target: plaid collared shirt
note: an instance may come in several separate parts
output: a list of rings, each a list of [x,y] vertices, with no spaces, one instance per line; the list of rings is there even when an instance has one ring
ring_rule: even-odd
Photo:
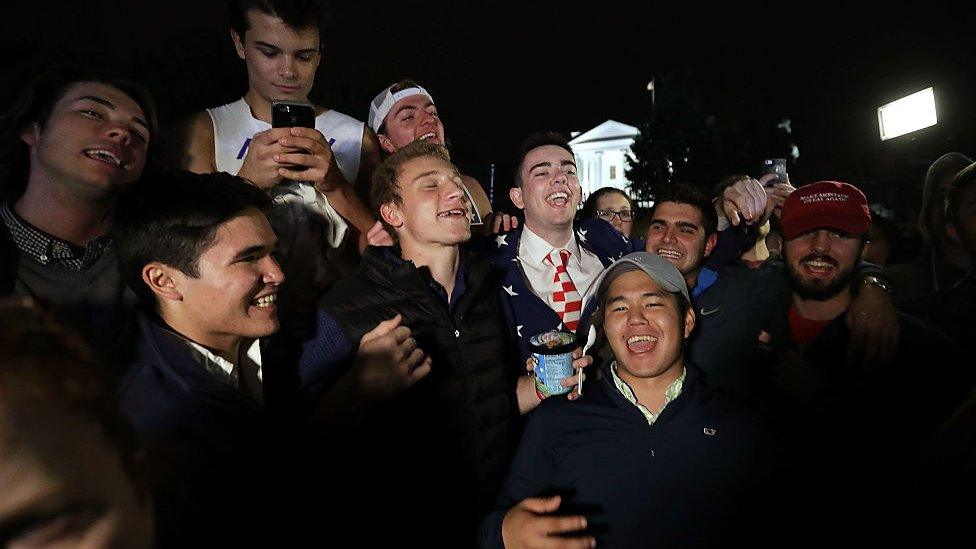
[[[617,365],[614,360],[610,369],[614,383],[619,392],[630,402],[635,405],[644,416],[649,425],[653,425],[657,419],[667,406],[671,402],[679,396],[682,390],[684,381],[686,377],[687,370],[683,368],[680,376],[676,379],[667,387],[665,395],[665,401],[660,410],[656,414],[638,402],[634,393],[627,383],[617,376]]]
[[[0,214],[10,234],[13,241],[19,250],[42,265],[47,265],[52,262],[57,261],[66,268],[77,271],[85,270],[95,263],[104,252],[113,242],[111,235],[104,235],[91,240],[83,249],[79,247],[48,234],[35,227],[18,216],[13,210],[9,203],[4,203],[0,209]]]

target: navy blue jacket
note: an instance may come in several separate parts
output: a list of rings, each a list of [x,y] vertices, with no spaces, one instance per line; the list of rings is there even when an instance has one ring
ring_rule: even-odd
[[[561,328],[561,319],[545,300],[534,294],[518,259],[518,250],[523,228],[519,227],[490,239],[489,256],[496,266],[505,272],[502,284],[504,292],[503,306],[509,321],[516,329],[520,353],[523,360],[528,356],[527,338],[541,332]],[[574,226],[574,235],[580,247],[596,255],[605,266],[633,251],[632,242],[615,230],[611,224],[599,219],[588,219]],[[585,333],[581,339],[580,335],[587,325],[586,320],[595,308],[596,301],[591,299],[582,313],[577,334],[577,339],[585,342]]]
[[[769,521],[769,514],[757,512],[757,504],[773,500],[762,498],[767,482],[777,477],[778,447],[752,409],[727,392],[705,386],[694,367],[689,367],[681,395],[668,405],[652,427],[640,411],[617,391],[606,365],[602,379],[575,402],[548,398],[530,418],[499,501],[498,510],[482,522],[482,547],[502,547],[501,523],[506,511],[528,496],[563,494],[559,514],[583,513],[599,547],[683,547],[709,545],[731,545],[737,534],[748,532],[754,520]]]
[[[199,363],[189,346],[160,322],[140,314],[134,359],[121,385],[121,405],[124,415],[136,430],[167,480],[157,493],[159,520],[157,527],[161,546],[196,546],[204,544],[224,544],[232,540],[261,540],[275,533],[276,512],[284,514],[291,497],[284,497],[281,492],[295,487],[284,480],[282,465],[288,461],[289,449],[287,432],[267,409],[244,393],[219,380]],[[271,364],[262,364],[265,392],[277,373]]]

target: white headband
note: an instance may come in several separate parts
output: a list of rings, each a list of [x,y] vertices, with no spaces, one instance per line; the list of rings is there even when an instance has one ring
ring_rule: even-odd
[[[398,101],[404,98],[416,95],[424,95],[433,102],[431,95],[422,87],[418,85],[393,93],[390,91],[393,86],[388,87],[375,97],[371,104],[368,119],[368,124],[373,131],[378,133],[380,128],[389,112]]]

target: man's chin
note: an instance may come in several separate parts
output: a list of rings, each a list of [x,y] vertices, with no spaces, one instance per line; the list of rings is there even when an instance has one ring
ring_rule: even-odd
[[[790,272],[789,283],[793,292],[803,300],[818,301],[826,301],[836,296],[843,291],[847,291],[848,287],[853,275],[853,270],[836,277],[827,280],[806,278],[796,274],[795,272]]]

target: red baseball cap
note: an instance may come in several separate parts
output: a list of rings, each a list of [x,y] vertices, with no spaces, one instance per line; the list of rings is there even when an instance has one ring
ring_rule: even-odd
[[[859,235],[867,233],[871,222],[870,211],[865,195],[857,188],[847,183],[832,181],[822,181],[801,187],[792,193],[783,205],[781,216],[782,233],[785,239],[792,239],[808,231],[821,228],[839,230],[852,235]]]

